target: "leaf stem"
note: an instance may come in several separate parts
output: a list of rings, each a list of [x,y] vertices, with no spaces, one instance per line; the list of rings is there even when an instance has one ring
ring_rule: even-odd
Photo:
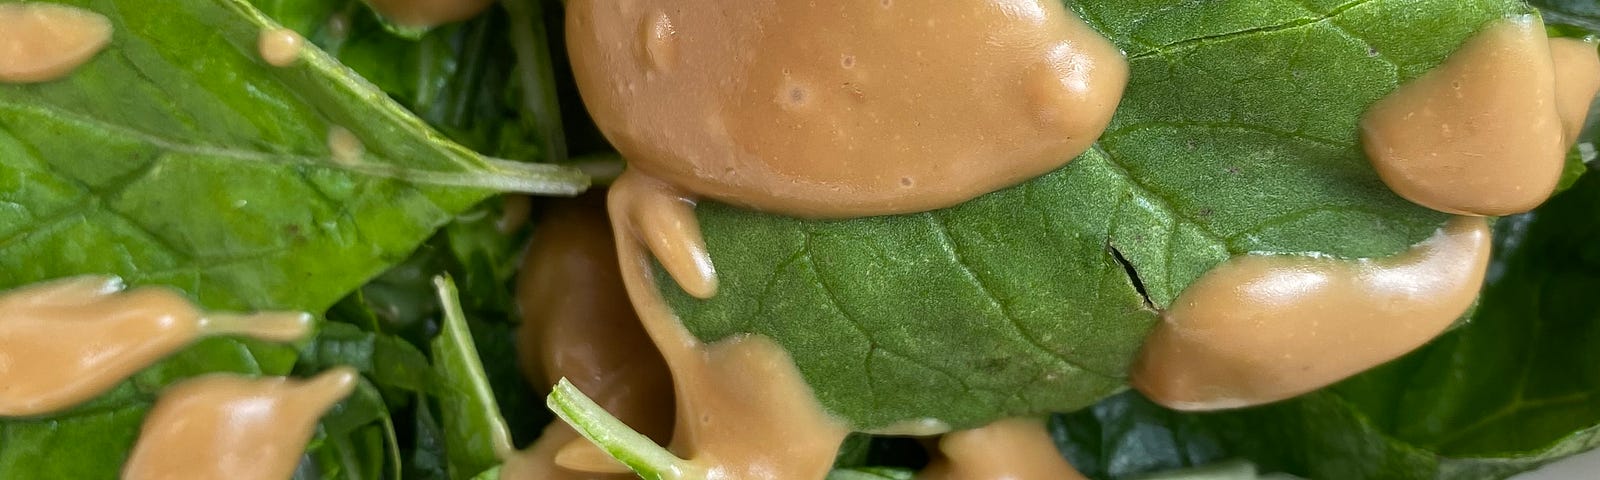
[[[681,480],[706,478],[705,472],[700,468],[676,456],[647,437],[637,432],[610,414],[570,383],[566,378],[562,378],[554,387],[546,402],[549,408],[591,442],[647,480]]]

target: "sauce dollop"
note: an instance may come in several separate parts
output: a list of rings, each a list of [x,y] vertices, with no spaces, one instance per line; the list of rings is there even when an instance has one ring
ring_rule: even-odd
[[[1119,50],[1057,2],[1042,0],[951,0],[932,2],[733,0],[575,0],[567,4],[568,43],[575,74],[589,112],[633,168],[682,188],[688,193],[766,211],[798,216],[840,218],[918,212],[947,207],[1024,181],[1065,165],[1095,142],[1115,111],[1127,80],[1128,66]]]
[[[113,30],[111,22],[103,15],[76,7],[44,2],[0,3],[0,83],[34,83],[54,80],[65,76],[89,60],[109,44]]]
[[[1492,235],[1484,218],[1456,217],[1434,236],[1398,256],[1374,260],[1349,260],[1315,257],[1253,255],[1236,257],[1207,273],[1184,290],[1144,344],[1130,383],[1157,403],[1179,410],[1212,410],[1250,406],[1281,400],[1318,389],[1403,355],[1436,337],[1469,309],[1482,286],[1490,256]]]
[[[285,28],[277,28],[263,31],[258,38],[258,52],[262,59],[270,65],[277,67],[284,67],[293,63],[299,56],[306,43],[305,38],[293,30]]]
[[[1495,22],[1469,40],[1437,68],[1408,83],[1374,105],[1361,120],[1362,137],[1369,158],[1383,180],[1399,195],[1427,208],[1460,215],[1499,216],[1530,211],[1554,193],[1569,145],[1557,101],[1557,81],[1549,43],[1542,22],[1532,15]]]
[[[145,420],[138,439],[122,472],[122,480],[202,479],[279,480],[291,478],[323,414],[353,391],[360,377],[356,370],[341,366],[305,381],[282,378],[251,379],[221,374],[190,379],[169,388],[162,394]]]
[[[926,469],[917,475],[917,480],[1087,480],[1065,460],[1042,422],[1031,419],[1007,419],[976,429],[954,432],[946,435],[938,441],[940,456],[934,459]]]
[[[1577,142],[1596,97],[1600,92],[1600,43],[1593,39],[1583,40],[1564,38],[1551,38],[1550,46],[1555,72],[1556,106],[1564,127],[1564,136],[1569,145]]]
[[[454,22],[463,21],[474,17],[493,4],[493,0],[367,0],[366,3],[388,20],[400,26],[411,28],[428,28]]]
[[[310,316],[303,313],[203,314],[179,293],[165,288],[147,287],[124,291],[124,284],[115,277],[86,276],[46,282],[7,292],[0,298],[0,416],[35,416],[59,411],[90,400],[146,367],[203,336],[238,335],[280,342],[296,341],[310,332]]]

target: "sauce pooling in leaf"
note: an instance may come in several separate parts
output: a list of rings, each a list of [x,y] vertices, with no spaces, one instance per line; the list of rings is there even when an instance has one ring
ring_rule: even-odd
[[[946,435],[938,441],[940,456],[915,478],[922,480],[1086,480],[1083,476],[1065,460],[1042,422],[1031,419],[1007,419],[980,428],[955,432]]]
[[[518,301],[523,322],[517,335],[522,368],[533,384],[545,389],[565,377],[617,418],[637,431],[661,442],[670,439],[673,421],[672,376],[631,306],[619,267],[613,232],[605,214],[604,195],[591,195],[570,200],[556,200],[546,212],[529,245],[517,280]],[[562,421],[549,426],[530,449],[508,460],[501,477],[510,480],[570,480],[600,478],[637,478],[630,473],[618,477],[593,472],[597,463],[627,472],[627,468],[600,453]],[[581,454],[598,455],[602,462],[590,462],[584,472],[561,467],[571,462],[558,462],[558,453],[571,457]]]
[[[1600,42],[1593,40],[1581,40],[1565,38],[1552,38],[1550,44],[1555,72],[1556,106],[1564,127],[1564,136],[1569,145],[1576,143],[1587,118],[1596,95],[1600,93]]]
[[[669,193],[650,201],[688,205],[702,197],[781,214],[819,218],[847,218],[919,212],[953,206],[1058,169],[1091,146],[1107,126],[1127,83],[1128,67],[1122,52],[1057,2],[1038,0],[955,0],[932,2],[729,0],[572,1],[567,5],[567,36],[575,75],[588,110],[604,133],[630,163],[629,173],[657,178]],[[655,255],[690,259],[694,264],[668,270],[695,297],[715,295],[715,274],[698,251],[668,253],[650,244]],[[684,233],[689,225],[666,221],[653,223]],[[664,243],[692,248],[696,242],[687,238]]]
[[[30,416],[57,412],[94,398],[140,370],[204,336],[239,335],[280,342],[296,341],[310,332],[310,316],[303,313],[277,313],[204,315],[175,290],[147,287],[125,291],[121,281],[113,277],[88,276],[43,283],[7,292],[0,299],[0,416]]]
[[[674,382],[677,410],[671,450],[712,479],[778,478],[824,478],[832,466],[838,447],[848,432],[844,424],[825,412],[785,350],[768,338],[757,336],[738,336],[705,345],[685,327],[663,299],[653,277],[653,264],[643,245],[646,233],[632,227],[623,206],[633,204],[641,186],[626,176],[613,184],[608,201],[617,241],[622,273],[628,293],[645,329],[665,359]]]
[[[137,441],[123,470],[122,480],[193,479],[278,480],[291,478],[323,414],[353,391],[360,377],[356,370],[341,366],[304,381],[282,378],[251,379],[223,374],[217,374],[186,380],[164,391],[146,418]]]
[[[1394,257],[1374,260],[1347,260],[1318,257],[1244,255],[1227,261],[1184,289],[1144,345],[1130,383],[1157,403],[1181,410],[1208,410],[1242,407],[1282,400],[1318,389],[1398,357],[1435,338],[1470,308],[1482,286],[1490,256],[1492,236],[1484,218],[1457,217],[1431,238]]]
[[[1366,152],[1381,178],[1400,196],[1433,210],[1462,215],[1497,216],[1530,211],[1553,193],[1564,166],[1565,154],[1569,146],[1557,100],[1557,80],[1550,45],[1541,21],[1531,15],[1495,22],[1465,43],[1440,66],[1382,99],[1365,114],[1361,126]]]
[[[0,4],[0,83],[33,83],[54,80],[65,76],[86,62],[109,44],[113,30],[111,22],[103,15],[71,6],[41,2]]]

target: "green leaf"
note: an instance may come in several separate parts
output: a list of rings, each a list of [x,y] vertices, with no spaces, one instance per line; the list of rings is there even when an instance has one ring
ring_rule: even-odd
[[[598,447],[646,480],[692,479],[705,478],[706,474],[702,468],[678,457],[652,440],[634,430],[613,416],[574,386],[567,379],[563,378],[553,387],[546,404],[561,419]]]
[[[445,378],[434,370],[427,357],[413,345],[395,336],[363,331],[353,325],[342,323],[329,323],[324,326],[314,341],[300,351],[301,365],[307,370],[313,372],[339,365],[353,366],[374,383],[418,393],[441,395],[451,391],[445,384]]]
[[[1600,4],[1590,0],[1531,0],[1530,3],[1539,8],[1542,12],[1547,23],[1569,25],[1585,29],[1593,33],[1600,33]]]
[[[450,479],[468,479],[500,463],[498,456],[513,450],[508,430],[501,415],[458,298],[455,284],[447,277],[437,277],[434,281],[439,299],[443,305],[444,319],[440,334],[431,344],[435,370],[454,391],[449,395],[438,397],[444,434],[445,450],[448,456]]]
[[[1131,82],[1113,123],[1095,148],[1059,171],[953,208],[924,214],[842,221],[798,221],[706,203],[698,211],[722,284],[717,298],[695,301],[662,279],[669,301],[695,334],[710,341],[745,332],[766,334],[785,346],[825,407],[863,429],[921,418],[939,418],[959,429],[998,418],[1081,408],[1123,388],[1127,368],[1157,315],[1148,305],[1165,307],[1194,279],[1234,254],[1296,253],[1369,258],[1397,253],[1434,232],[1446,218],[1394,196],[1377,177],[1359,148],[1357,120],[1368,105],[1436,65],[1483,24],[1527,9],[1519,0],[1409,0],[1196,2],[1184,0],[1080,0],[1071,6],[1130,55]]]
[[[1058,419],[1056,431],[1071,459],[1087,473],[1102,478],[1126,478],[1142,472],[1209,463],[1222,458],[1246,457],[1268,471],[1282,471],[1311,478],[1442,479],[1502,478],[1600,445],[1600,309],[1591,294],[1600,288],[1600,223],[1593,221],[1600,210],[1600,175],[1592,174],[1533,213],[1501,220],[1490,281],[1472,322],[1407,357],[1323,391],[1294,400],[1260,408],[1213,414],[1182,414],[1164,410],[1131,393],[1109,399],[1090,410]]]

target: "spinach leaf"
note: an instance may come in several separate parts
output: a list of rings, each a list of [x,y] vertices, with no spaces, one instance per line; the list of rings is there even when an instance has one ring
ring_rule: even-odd
[[[1568,25],[1585,29],[1591,32],[1600,33],[1600,4],[1590,0],[1531,0],[1530,3],[1539,8],[1542,12],[1547,23]]]
[[[1311,478],[1448,479],[1501,478],[1600,445],[1600,316],[1591,294],[1600,286],[1600,225],[1593,220],[1600,205],[1600,176],[1590,172],[1573,187],[1534,212],[1500,221],[1495,262],[1481,305],[1470,323],[1407,357],[1323,391],[1283,403],[1241,411],[1209,414],[1182,414],[1164,410],[1130,392],[1108,400],[1087,411],[1058,418],[1054,429],[1068,456],[1087,473],[1100,478],[1125,478],[1142,472],[1209,463],[1218,459],[1244,457],[1271,471],[1282,471]]]
[[[950,209],[922,214],[843,221],[800,221],[706,203],[698,211],[722,284],[717,298],[695,301],[661,278],[670,302],[694,333],[709,341],[744,332],[767,334],[785,346],[825,406],[864,429],[912,419],[938,418],[958,428],[1002,417],[1082,408],[1122,388],[1129,363],[1157,316],[1151,307],[1166,307],[1187,284],[1229,256],[1250,253],[1314,253],[1345,257],[1385,256],[1401,251],[1435,231],[1445,218],[1394,196],[1376,176],[1358,146],[1357,119],[1369,104],[1437,64],[1488,21],[1528,10],[1517,0],[1408,0],[1204,2],[1181,0],[1079,0],[1070,5],[1129,55],[1132,79],[1114,121],[1095,149],[1056,172]]]
[[[438,227],[499,188],[571,190],[582,187],[581,176],[560,169],[518,166],[487,159],[449,142],[330,58],[311,50],[291,68],[270,68],[255,57],[257,35],[272,22],[238,0],[183,0],[154,6],[132,0],[82,0],[68,2],[108,16],[116,29],[110,47],[65,80],[34,85],[0,85],[0,289],[82,273],[115,273],[135,284],[165,284],[180,288],[211,309],[288,308],[319,311],[406,254]],[[0,478],[114,478],[154,394],[167,384],[197,374],[222,371],[272,375],[287,374],[295,363],[295,348],[241,340],[211,338],[145,371],[114,393],[66,414],[34,419],[0,421]],[[352,167],[330,162],[326,137],[333,126],[347,127],[367,143],[362,166]]]
[[[446,277],[435,278],[438,295],[444,307],[443,331],[431,343],[435,369],[455,392],[438,398],[451,479],[462,480],[471,478],[499,464],[499,454],[511,451],[512,447],[510,436],[491,389],[453,282]]]

